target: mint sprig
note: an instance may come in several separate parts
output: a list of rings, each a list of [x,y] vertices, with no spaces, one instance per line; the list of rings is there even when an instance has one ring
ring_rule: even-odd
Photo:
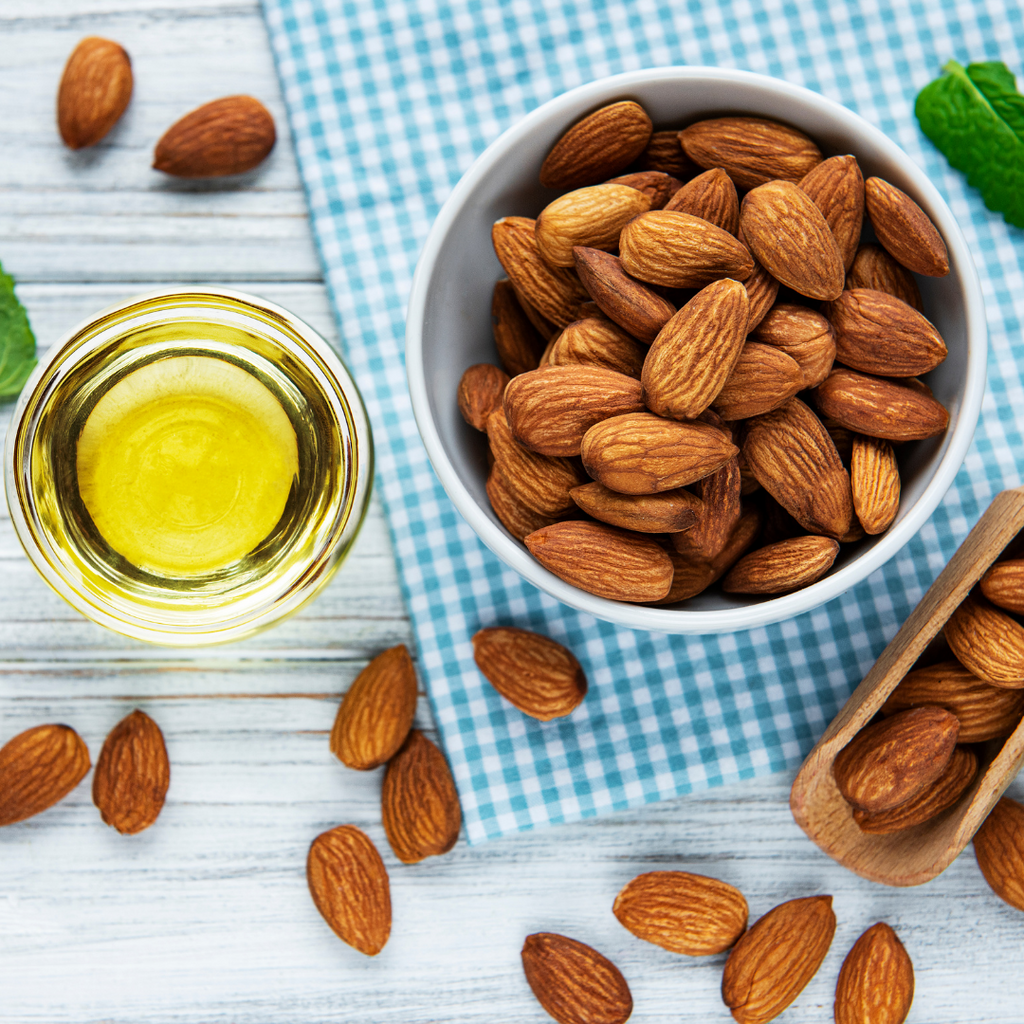
[[[0,265],[0,398],[14,396],[20,392],[37,361],[35,357],[36,342],[24,308],[15,295],[13,278],[6,274]]]
[[[1014,75],[1000,62],[975,63],[964,67],[952,59],[943,68],[946,74],[925,86],[916,98],[915,112],[924,133],[943,153],[952,166],[966,174],[968,183],[979,191],[987,208],[1002,214],[1009,223],[1024,228],[1024,97],[1017,91]]]

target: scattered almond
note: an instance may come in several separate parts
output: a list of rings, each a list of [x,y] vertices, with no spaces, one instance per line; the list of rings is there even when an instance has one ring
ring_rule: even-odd
[[[75,150],[94,145],[107,135],[129,104],[133,88],[133,78],[129,55],[118,43],[91,35],[81,40],[72,52],[64,68],[57,99],[57,117],[60,134],[66,145]]]
[[[0,826],[9,825],[29,818],[47,809],[67,796],[79,783],[89,770],[91,764],[87,747],[75,730],[66,725],[48,724],[31,728],[15,736],[0,749]]]
[[[1024,807],[1019,802],[1003,796],[996,804],[974,837],[974,848],[979,868],[995,894],[1011,906],[1024,912]]]
[[[909,1013],[914,993],[914,975],[912,963],[904,947],[890,926],[879,921],[860,936],[846,957],[840,972],[835,993],[834,1016],[836,1024],[903,1024]]]

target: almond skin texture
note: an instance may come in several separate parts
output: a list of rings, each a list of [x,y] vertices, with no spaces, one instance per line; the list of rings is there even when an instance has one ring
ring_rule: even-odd
[[[890,810],[913,798],[943,775],[958,738],[959,723],[954,715],[942,708],[927,706],[905,711],[863,728],[837,756],[833,764],[833,775],[843,797],[856,809],[873,812]]]
[[[1003,796],[997,803],[974,837],[974,848],[980,870],[995,894],[1011,906],[1024,912],[1024,807],[1019,802]]]
[[[555,366],[583,365],[601,367],[639,380],[646,352],[640,344],[621,327],[603,316],[581,319],[567,326],[554,342],[548,357],[548,365]]]
[[[517,298],[512,283],[506,279],[495,283],[491,311],[494,339],[499,359],[510,377],[536,368],[545,346],[545,340],[533,325]]]
[[[1024,558],[997,562],[989,568],[979,582],[980,591],[992,604],[1016,614],[1024,614]]]
[[[612,416],[644,410],[640,381],[603,367],[575,365],[571,366],[548,366],[516,376],[504,391],[504,409],[512,435],[519,444],[543,455],[561,457],[578,456],[584,435],[595,423]]]
[[[605,183],[571,191],[561,196],[545,207],[537,217],[535,230],[541,255],[551,265],[571,268],[574,264],[572,250],[575,245],[606,250],[616,249],[621,229],[630,219],[650,209],[651,201],[644,193],[625,185]]]
[[[762,594],[785,593],[811,584],[825,574],[831,567],[839,551],[839,543],[831,538],[815,536],[805,536],[785,540],[761,548],[741,558],[724,578],[721,588],[727,593]]]
[[[738,1024],[766,1024],[784,1011],[796,998],[814,976],[828,952],[836,927],[831,896],[815,896],[786,902],[772,909],[755,923],[734,946],[725,965],[722,984],[723,1000]]]
[[[456,789],[447,761],[438,747],[418,730],[413,728],[399,751],[388,763],[383,782],[381,798],[383,826],[393,853],[404,863],[416,863],[427,857],[447,853],[456,843],[461,825],[461,813]]]
[[[901,484],[895,453],[889,442],[856,434],[853,439],[850,469],[854,508],[858,519],[867,534],[874,535],[884,532],[894,520],[899,508]]]
[[[648,351],[641,376],[644,400],[649,409],[659,415],[679,420],[695,418],[711,405],[728,379],[743,349],[749,305],[746,291],[738,281],[722,280],[706,286],[684,306],[663,328]]]
[[[308,853],[306,870],[309,889],[315,905],[333,931],[346,943],[367,956],[374,956],[382,950],[390,935],[392,919],[389,879],[385,866],[374,844],[364,832],[352,825],[343,825],[321,834],[312,843]]]
[[[793,183],[785,181],[773,181],[754,189],[745,196],[741,207],[740,220],[743,236],[757,260],[781,283],[810,298],[828,300],[837,298],[842,292],[845,281],[845,270],[841,253],[822,213],[806,193]]]
[[[704,478],[696,484],[696,491],[701,500],[698,521],[691,530],[670,538],[673,547],[681,554],[707,560],[715,559],[726,545],[742,514],[741,497],[742,483],[738,457],[734,457],[713,473]],[[712,413],[715,418],[709,420],[712,426],[721,427],[721,421]]]
[[[612,177],[630,165],[646,148],[652,133],[652,125],[649,117],[640,105],[632,101],[621,101],[601,108],[575,124],[557,141],[545,159],[540,171],[540,184],[547,188],[566,190],[596,184]]]
[[[621,924],[635,936],[675,953],[691,956],[702,956],[720,953],[732,947],[747,928],[748,905],[741,892],[731,885],[713,878],[680,871],[654,871],[637,876],[618,893],[612,911]]]
[[[742,282],[748,294],[749,308],[747,328],[748,334],[757,328],[776,301],[781,284],[754,258],[753,263],[754,268],[750,275]],[[745,245],[747,244],[741,228],[738,234],[739,241]]]
[[[636,168],[642,171],[649,170],[660,171],[684,181],[692,177],[699,170],[685,154],[680,144],[678,130],[663,130],[653,132],[646,147],[636,161]]]
[[[496,222],[492,229],[492,241],[497,257],[517,292],[546,319],[562,328],[576,319],[579,305],[586,299],[586,295],[575,273],[567,268],[553,267],[544,260],[538,247],[534,219],[522,217],[505,217]]]
[[[923,304],[917,282],[911,273],[878,245],[867,244],[859,246],[852,265],[847,270],[846,289],[867,288],[886,293],[902,300],[919,312],[923,312]]]
[[[412,726],[417,700],[417,680],[408,650],[403,643],[378,654],[356,677],[341,701],[330,737],[330,751],[348,767],[359,770],[373,769],[387,762],[400,748]]]
[[[761,485],[806,531],[839,539],[846,535],[852,522],[853,510],[849,476],[827,431],[811,410],[800,399],[792,398],[778,409],[748,421],[743,444],[743,453],[748,465]]]
[[[575,265],[582,284],[603,313],[639,341],[650,344],[668,321],[676,312],[676,307],[647,286],[626,274],[618,257],[591,248],[577,247],[574,251]]]
[[[496,409],[501,408],[504,391],[509,381],[509,375],[499,368],[490,364],[477,364],[467,369],[460,380],[457,392],[457,402],[461,413],[466,422],[477,430],[485,433],[488,416]]]
[[[735,185],[723,168],[714,168],[699,175],[678,190],[663,208],[668,210],[686,213],[701,218],[714,224],[733,235],[737,234],[739,227],[739,201]]]
[[[527,298],[525,293],[514,282],[510,282],[520,307],[532,326],[543,341],[541,352],[545,346],[560,331],[560,325],[543,315]],[[576,282],[572,281],[571,274],[566,280],[572,291],[572,296],[568,299],[567,314],[570,321],[586,314],[580,312],[582,306],[574,306],[581,296],[576,290]]]
[[[478,631],[473,637],[474,659],[481,672],[500,694],[522,712],[540,721],[548,721],[571,714],[586,696],[588,685],[586,677],[578,661],[563,645],[536,633],[512,627],[494,627]]]
[[[495,464],[491,468],[486,484],[486,491],[493,510],[507,530],[521,542],[527,535],[553,523],[555,519],[540,514],[520,502],[508,485],[500,468]]]
[[[996,687],[979,679],[956,661],[946,661],[909,672],[885,701],[881,709],[882,715],[891,715],[909,708],[930,705],[943,707],[955,714],[960,722],[959,742],[966,744],[982,742],[1009,735],[1018,725],[1024,712],[1024,691]]]
[[[804,377],[800,366],[794,359],[776,347],[748,341],[743,347],[731,374],[714,401],[714,408],[726,421],[733,421],[754,417],[778,408],[804,388]]]
[[[656,494],[626,495],[613,491],[596,481],[573,489],[572,497],[582,511],[600,521],[620,528],[642,533],[678,533],[689,529],[695,525],[702,507],[701,500],[686,490],[680,489],[665,491]]]
[[[840,972],[835,993],[834,1016],[836,1024],[903,1024],[910,1010],[914,993],[914,976],[912,963],[904,947],[890,926],[880,921],[865,931],[849,951]]]
[[[709,222],[685,213],[660,210],[642,214],[628,223],[620,234],[620,257],[623,268],[630,275],[648,283],[675,288],[701,288],[723,277],[741,281],[750,276],[754,268],[754,262],[748,249],[731,234]]]
[[[29,729],[15,736],[0,749],[0,826],[16,823],[42,812],[67,796],[85,776],[91,765],[88,749],[75,730],[66,725],[46,724]]]
[[[861,236],[865,204],[863,177],[855,157],[850,155],[832,157],[825,160],[807,174],[800,182],[801,189],[807,193],[822,213],[835,239],[843,261],[844,269],[848,271],[853,263]]]
[[[799,183],[821,160],[823,156],[812,140],[804,133],[775,121],[751,117],[723,117],[697,122],[680,132],[680,143],[687,156],[700,167],[709,168],[719,167],[724,169],[738,188],[751,189],[776,179]]]
[[[542,565],[566,582],[588,592],[607,599],[638,603],[656,601],[668,595],[674,571],[669,556],[655,541],[598,523],[572,521],[557,523],[526,537],[526,546]]]
[[[865,184],[867,210],[876,234],[883,247],[902,265],[912,271],[926,276],[943,277],[949,272],[948,253],[940,235],[928,215],[906,194],[881,178],[871,177]]]
[[[803,388],[815,387],[827,377],[832,368],[836,353],[835,336],[829,321],[821,314],[806,307],[781,303],[771,308],[751,333],[751,340],[773,346],[788,355],[800,365]]]
[[[170,766],[162,732],[152,718],[140,710],[135,710],[115,726],[107,737],[97,762],[93,781],[92,796],[104,822],[123,834],[137,834],[154,823],[163,807],[170,780]]]
[[[646,170],[631,173],[611,179],[607,184],[625,185],[641,192],[649,199],[649,209],[663,209],[675,193],[681,188],[683,183],[679,179],[661,171],[653,170]]]
[[[158,142],[154,154],[154,169],[175,176],[185,178],[207,178],[239,174],[251,170],[265,159],[275,145],[276,133],[273,118],[264,106],[252,96],[236,95],[212,101],[187,114],[168,129]]]
[[[929,821],[954,805],[975,779],[978,769],[978,759],[974,751],[966,747],[956,746],[944,772],[934,783],[921,791],[918,795],[890,810],[874,813],[854,809],[853,817],[861,831],[870,834],[890,834]]]
[[[607,419],[590,428],[584,436],[581,452],[584,466],[591,477],[613,490],[626,494],[647,494],[683,487],[716,471],[736,455],[738,451],[723,431],[704,423],[684,423],[664,419],[649,413],[633,413]]]
[[[1012,689],[1024,688],[1024,628],[1009,615],[994,607],[982,598],[969,595],[953,613],[942,631],[951,650],[958,661],[979,678],[994,685]]]
[[[132,94],[133,79],[130,59],[126,51],[113,41],[94,36],[82,39],[72,52],[65,66],[58,93],[57,106],[58,127],[63,141],[69,148],[76,150],[93,145],[105,137],[126,110]]]
[[[524,972],[531,989],[545,1011],[560,1024],[623,1024],[631,1015],[633,1003],[628,985],[616,966],[593,948],[579,941],[554,933],[536,933],[526,937],[521,954]]]
[[[946,344],[931,323],[908,304],[893,296],[869,289],[843,290],[837,300],[829,304],[824,311],[835,331],[837,360],[854,370],[883,376],[908,377],[926,373],[940,364],[947,356]]]
[[[892,441],[918,440],[940,434],[947,428],[949,420],[948,412],[940,402],[916,389],[880,378],[838,368],[815,390],[815,398],[819,411],[851,431]]]

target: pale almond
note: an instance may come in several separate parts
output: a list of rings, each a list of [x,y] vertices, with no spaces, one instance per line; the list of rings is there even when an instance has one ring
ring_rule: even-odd
[[[608,251],[617,247],[620,231],[628,221],[651,208],[650,199],[642,192],[626,185],[605,183],[571,191],[561,196],[546,206],[537,217],[535,228],[538,247],[544,260],[553,266],[574,267],[573,246],[579,246]]]
[[[850,471],[854,508],[858,519],[867,534],[876,535],[883,532],[891,525],[899,510],[901,485],[898,463],[892,445],[887,441],[854,434],[852,445]]]

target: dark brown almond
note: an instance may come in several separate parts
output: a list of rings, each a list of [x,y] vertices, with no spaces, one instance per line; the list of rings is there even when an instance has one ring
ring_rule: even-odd
[[[1024,912],[1024,807],[1019,802],[1003,796],[996,804],[974,837],[974,848],[980,870],[995,894],[1011,906]]]
[[[91,763],[87,747],[76,731],[67,725],[47,724],[31,728],[15,736],[0,749],[0,826],[10,825],[38,814],[65,798],[79,783],[89,770]]]
[[[584,365],[602,367],[639,380],[645,356],[645,349],[628,333],[616,323],[600,315],[577,321],[567,326],[555,341],[548,356],[548,365],[557,366]]]
[[[526,538],[526,546],[543,566],[563,580],[583,590],[608,599],[639,603],[660,600],[670,591],[673,571],[670,557],[656,542],[637,534],[590,522],[561,522],[542,529]]]
[[[819,164],[798,183],[821,211],[835,239],[843,260],[844,269],[849,270],[853,263],[861,236],[865,204],[863,177],[855,157],[851,155],[830,157]]]
[[[554,518],[541,515],[521,502],[508,485],[500,468],[496,463],[491,467],[486,484],[486,491],[493,510],[501,522],[512,535],[520,540],[524,540],[527,535],[556,521]]]
[[[500,361],[509,375],[513,376],[536,368],[545,346],[545,340],[533,325],[517,298],[510,281],[505,279],[497,282],[494,288],[491,311],[494,339]]]
[[[570,191],[562,195],[547,205],[537,217],[535,227],[538,246],[542,257],[548,264],[561,267],[573,267],[573,246],[579,246],[607,250],[616,249],[621,229],[628,220],[650,209],[651,203],[646,194],[627,185],[604,183]]]
[[[71,53],[63,71],[57,98],[57,117],[60,134],[66,145],[75,150],[94,145],[107,135],[122,115],[130,102],[133,86],[131,62],[128,53],[118,43],[99,37],[91,36],[82,39]]]
[[[956,659],[979,678],[994,685],[1014,689],[1024,688],[1024,627],[1009,615],[993,606],[983,598],[969,595],[948,619],[942,631]]]
[[[864,932],[848,953],[840,972],[835,993],[834,1016],[836,1024],[903,1024],[909,1013],[914,993],[914,976],[912,963],[905,949],[889,925],[879,922]]]
[[[780,303],[770,309],[751,334],[751,340],[772,346],[784,352],[798,363],[801,369],[803,389],[814,387],[826,378],[832,367],[836,352],[835,337],[829,321],[821,314],[803,306]]]
[[[742,557],[723,579],[722,588],[726,593],[761,594],[775,594],[784,593],[807,586],[819,579],[830,569],[839,552],[839,543],[831,538],[816,536],[802,536],[781,541],[758,549]]]
[[[714,401],[714,408],[726,421],[742,420],[763,414],[779,407],[805,387],[803,373],[799,364],[781,349],[749,340],[743,347],[730,375]]]
[[[942,277],[949,273],[948,253],[940,234],[931,220],[918,204],[902,191],[881,178],[871,176],[865,184],[867,210],[876,234],[883,247],[902,265],[910,270],[927,276]]]
[[[653,494],[625,495],[611,490],[595,481],[573,489],[572,497],[581,510],[596,519],[609,525],[641,533],[664,534],[687,531],[697,522],[702,503],[700,499],[682,488]]]
[[[501,407],[505,388],[509,381],[509,375],[499,368],[490,364],[476,364],[465,371],[460,381],[457,391],[457,402],[463,417],[468,424],[479,431],[485,432],[487,419],[494,410]]]
[[[723,168],[714,168],[699,175],[678,190],[663,208],[690,214],[708,221],[733,235],[737,234],[739,227],[739,201],[735,185]]]
[[[865,244],[859,247],[852,265],[847,270],[846,289],[866,288],[886,293],[902,300],[919,312],[923,312],[923,305],[919,288],[913,275],[879,245]]]
[[[649,209],[662,209],[682,186],[683,182],[667,173],[655,170],[646,170],[631,173],[611,179],[607,184],[617,184],[624,185],[642,192],[650,201]]]
[[[997,562],[988,569],[979,582],[980,591],[990,602],[998,607],[1016,614],[1024,614],[1024,559],[1011,559]]]
[[[640,171],[652,170],[662,172],[684,181],[693,176],[699,170],[685,154],[680,144],[678,130],[663,130],[653,132],[645,149],[637,159],[635,166]]]
[[[716,558],[727,544],[741,518],[741,491],[742,483],[738,457],[734,457],[713,473],[703,478],[696,486],[701,502],[697,523],[684,534],[675,535],[670,539],[676,551],[697,560],[711,561]],[[721,421],[711,420],[713,426],[721,426]]]

